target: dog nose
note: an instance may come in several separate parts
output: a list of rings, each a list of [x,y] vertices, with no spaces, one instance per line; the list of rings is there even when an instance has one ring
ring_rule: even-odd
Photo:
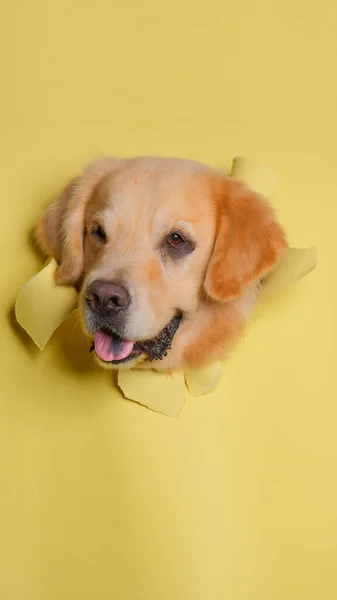
[[[88,286],[86,294],[86,300],[93,311],[101,314],[101,316],[108,316],[113,314],[128,307],[131,299],[128,290],[121,285],[101,280],[96,280]]]

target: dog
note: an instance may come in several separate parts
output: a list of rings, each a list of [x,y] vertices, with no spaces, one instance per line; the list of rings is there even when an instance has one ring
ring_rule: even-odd
[[[258,298],[261,281],[276,266],[287,246],[286,236],[272,209],[264,198],[221,172],[198,162],[175,158],[141,157],[126,159],[103,157],[90,163],[81,175],[69,183],[60,196],[42,215],[37,225],[36,236],[43,251],[58,261],[56,280],[58,284],[72,284],[79,293],[79,309],[85,334],[91,338],[95,359],[104,368],[148,368],[164,371],[172,371],[201,366],[226,357],[231,347],[241,335]]]

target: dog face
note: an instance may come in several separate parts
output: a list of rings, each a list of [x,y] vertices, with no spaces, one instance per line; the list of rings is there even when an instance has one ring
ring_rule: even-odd
[[[38,226],[37,235],[44,249],[58,260],[57,282],[74,284],[79,291],[79,306],[85,333],[94,338],[95,358],[105,367],[152,367],[160,365],[162,369],[182,368],[207,362],[224,353],[228,344],[241,330],[256,296],[256,283],[273,267],[286,245],[284,235],[271,210],[262,199],[239,184],[201,164],[177,159],[140,158],[127,160],[108,158],[93,162],[78,179],[72,182],[59,198],[43,215]]]

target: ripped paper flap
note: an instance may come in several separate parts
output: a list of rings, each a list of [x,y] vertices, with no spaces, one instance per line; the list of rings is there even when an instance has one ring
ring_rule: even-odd
[[[78,296],[76,290],[71,286],[65,286],[57,285],[55,281],[55,274],[57,267],[57,262],[52,258],[49,263],[37,274],[24,285],[20,291],[16,300],[15,307],[15,314],[17,321],[33,340],[40,350],[44,349],[47,343],[54,332],[64,321],[76,307]]]
[[[268,277],[261,288],[260,297],[260,303],[275,295],[301,279],[317,267],[317,249],[313,246],[307,249],[288,248],[277,267]]]
[[[186,396],[186,391],[183,374],[178,373],[170,375],[150,370],[120,370],[118,373],[118,384],[126,398],[139,403],[154,411],[159,412],[172,417],[178,417],[185,402]]]

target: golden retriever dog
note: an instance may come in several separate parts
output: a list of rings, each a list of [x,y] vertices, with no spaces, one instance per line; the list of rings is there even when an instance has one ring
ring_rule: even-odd
[[[57,283],[74,285],[79,293],[79,308],[84,331],[92,340],[92,349],[99,364],[109,368],[151,368],[168,371],[200,366],[225,357],[231,346],[240,335],[258,299],[260,282],[276,265],[287,245],[285,234],[266,200],[242,184],[207,166],[193,161],[171,158],[139,157],[123,160],[107,157],[92,162],[81,175],[71,182],[56,201],[42,215],[37,227],[37,238],[44,251],[58,261]]]

